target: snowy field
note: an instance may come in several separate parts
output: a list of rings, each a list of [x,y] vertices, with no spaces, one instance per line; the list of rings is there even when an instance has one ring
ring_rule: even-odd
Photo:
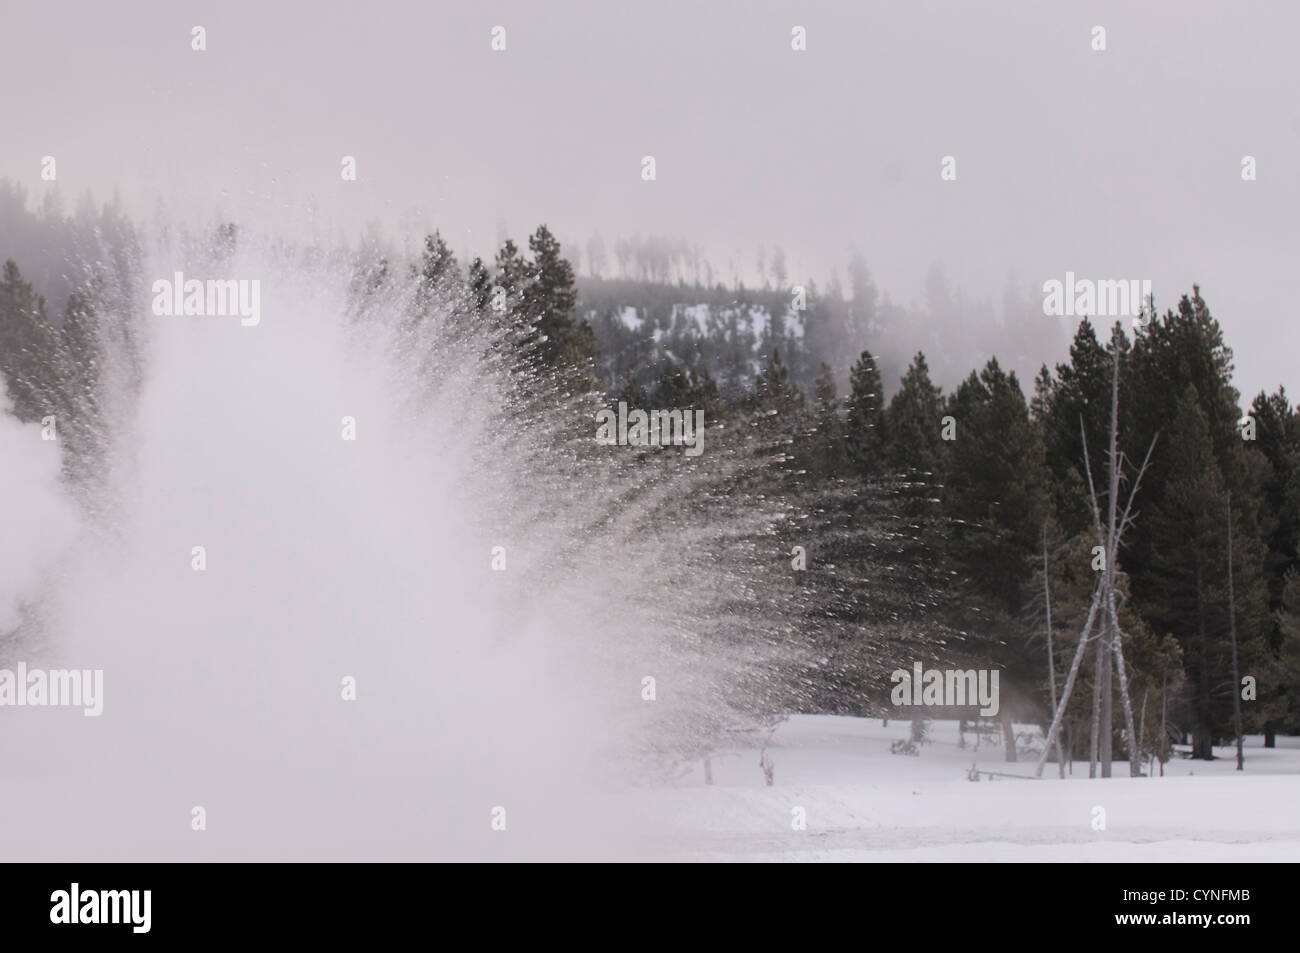
[[[759,764],[762,735],[711,761],[713,784],[706,784],[701,763],[675,781],[636,788],[583,784],[548,799],[540,789],[554,775],[527,776],[528,785],[508,792],[509,833],[494,833],[487,823],[489,802],[467,781],[440,790],[438,776],[385,772],[355,749],[341,749],[309,783],[285,791],[273,765],[249,759],[256,784],[225,767],[219,775],[165,777],[173,752],[149,763],[165,773],[108,775],[60,754],[23,762],[0,784],[0,860],[626,860],[916,862],[950,861],[1127,862],[1300,862],[1300,738],[1279,738],[1277,749],[1264,749],[1260,737],[1249,737],[1244,774],[1235,772],[1232,748],[1217,749],[1213,763],[1174,758],[1163,777],[1129,779],[1125,762],[1116,762],[1113,779],[1088,781],[1086,761],[1063,781],[1049,762],[1041,780],[1032,780],[1034,760],[1006,763],[998,736],[966,734],[967,748],[959,747],[957,722],[934,721],[917,757],[890,753],[891,744],[908,738],[910,722],[808,715],[792,717],[778,726],[766,748],[775,783],[767,787]],[[201,834],[190,830],[189,806],[204,802],[214,822]],[[312,764],[285,748],[286,769],[293,777]],[[1016,726],[1026,742],[1038,734],[1033,726]],[[1105,829],[1095,829],[1100,809],[1104,810]],[[981,780],[968,780],[974,763]]]
[[[1041,780],[981,775],[978,782],[969,780],[970,768],[1033,777],[1034,759],[1006,763],[1000,742],[966,733],[967,748],[960,748],[957,722],[931,721],[928,740],[916,756],[890,753],[890,743],[908,738],[910,722],[801,714],[779,725],[766,749],[774,765],[773,786],[765,786],[758,747],[712,760],[713,785],[705,784],[702,764],[670,790],[654,792],[651,809],[677,830],[677,848],[700,860],[905,862],[912,861],[1030,861],[1071,862],[1156,861],[1300,861],[1300,738],[1279,738],[1275,749],[1264,749],[1262,736],[1248,736],[1245,773],[1236,773],[1233,747],[1217,748],[1215,762],[1175,758],[1165,766],[1165,777],[1129,779],[1127,763],[1115,762],[1112,779],[1088,781],[1088,763],[1075,762],[1073,775],[1061,781],[1050,761]],[[1096,808],[1104,809],[1105,830],[1094,829]],[[1033,726],[1016,726],[1016,730],[1041,737]],[[807,828],[794,830],[801,807]]]

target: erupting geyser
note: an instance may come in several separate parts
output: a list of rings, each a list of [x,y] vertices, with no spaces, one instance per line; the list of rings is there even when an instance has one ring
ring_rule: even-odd
[[[398,858],[641,855],[659,848],[621,791],[651,761],[694,752],[728,717],[727,686],[764,651],[756,638],[744,654],[710,648],[720,626],[740,629],[724,582],[705,571],[743,521],[708,526],[682,517],[681,504],[715,477],[676,451],[654,467],[632,467],[626,450],[591,439],[592,400],[534,372],[524,379],[503,344],[503,321],[469,321],[456,301],[427,301],[397,281],[357,293],[350,257],[243,240],[220,254],[159,247],[143,256],[140,285],[101,324],[130,334],[102,333],[103,357],[94,479],[63,490],[37,428],[2,419],[8,500],[21,499],[42,528],[19,554],[28,577],[5,565],[6,606],[25,606],[0,663],[102,671],[102,717],[48,708],[7,709],[0,738],[1,844],[15,858]],[[260,321],[217,319],[201,309],[161,315],[150,307],[150,282],[177,274],[258,281]],[[642,697],[647,675],[660,686],[652,705]],[[131,365],[118,341],[135,341]]]

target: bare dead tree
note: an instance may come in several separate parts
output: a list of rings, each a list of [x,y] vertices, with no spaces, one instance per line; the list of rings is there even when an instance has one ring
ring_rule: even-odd
[[[1080,421],[1084,458],[1095,529],[1105,558],[1101,586],[1105,608],[1103,645],[1098,652],[1097,680],[1101,688],[1094,687],[1093,749],[1096,753],[1100,733],[1102,777],[1111,776],[1110,655],[1114,655],[1118,676],[1130,750],[1136,742],[1134,723],[1115,596],[1115,579],[1118,551],[1123,534],[1133,520],[1132,505],[1158,439],[1158,433],[1154,436],[1135,479],[1121,517],[1118,510],[1118,494],[1126,455],[1117,450],[1118,424],[1118,353],[1113,360],[1111,415],[1108,456],[1108,521],[1104,530],[1091,469],[1086,434],[1082,417]],[[1139,768],[1131,749],[1129,763],[1130,776],[1138,776]],[[1096,710],[1100,692],[1101,712]],[[1095,776],[1090,764],[1090,777]]]
[[[1163,752],[1168,740],[1167,713],[1167,696],[1168,674],[1167,669],[1163,674],[1161,705],[1161,740],[1159,752]],[[1164,759],[1157,755],[1160,766],[1160,776],[1164,777]]]
[[[1107,464],[1108,468],[1106,562],[1105,570],[1107,606],[1108,610],[1105,641],[1111,648],[1118,642],[1117,629],[1118,622],[1114,609],[1114,576],[1116,565],[1115,536],[1120,462],[1117,453],[1118,382],[1119,360],[1118,347],[1112,357],[1112,393]],[[1109,651],[1103,651],[1103,692],[1102,777],[1111,777],[1112,747],[1112,726],[1111,657]],[[1123,691],[1123,698],[1129,731],[1129,744],[1133,744],[1132,721],[1127,692]],[[1121,663],[1120,678],[1124,676]],[[1098,505],[1094,495],[1093,506]]]
[[[1149,689],[1144,689],[1144,692],[1141,709],[1141,716],[1138,727],[1138,735],[1137,742],[1134,748],[1134,752],[1132,756],[1136,758],[1136,753],[1141,750],[1143,746]]]
[[[1057,693],[1055,672],[1051,610],[1049,567],[1047,541],[1047,521],[1043,523],[1043,562],[1047,652],[1049,672],[1050,700],[1054,712],[1057,704]],[[1063,779],[1065,774],[1064,760],[1060,741],[1058,737],[1056,744],[1059,776]]]
[[[1097,643],[1095,653],[1093,691],[1091,712],[1089,762],[1089,779],[1096,778],[1100,758],[1099,745],[1102,719],[1101,710],[1101,699],[1106,656],[1103,639]],[[1104,631],[1107,623],[1104,610],[1102,625]],[[1104,583],[1100,585],[1104,588]]]
[[[1050,749],[1057,741],[1067,707],[1081,666],[1081,662],[1092,632],[1100,602],[1100,584],[1094,592],[1090,607],[1063,690],[1038,763],[1036,767],[1035,776],[1040,777]]]
[[[1112,377],[1111,419],[1108,461],[1108,518],[1104,529],[1091,468],[1084,420],[1080,418],[1085,470],[1098,542],[1104,557],[1101,577],[1094,592],[1088,615],[1052,725],[1036,770],[1036,776],[1040,776],[1050,748],[1056,742],[1084,653],[1100,608],[1103,618],[1094,686],[1092,737],[1090,745],[1090,777],[1095,777],[1099,753],[1099,742],[1104,734],[1107,744],[1102,752],[1103,776],[1110,775],[1109,716],[1103,721],[1103,695],[1108,706],[1110,693],[1110,659],[1113,654],[1118,672],[1130,749],[1129,766],[1130,776],[1137,776],[1139,769],[1132,751],[1137,739],[1134,723],[1115,596],[1115,576],[1118,550],[1124,533],[1133,520],[1132,505],[1158,439],[1158,433],[1153,439],[1135,478],[1121,517],[1118,508],[1118,494],[1125,456],[1117,450],[1118,422],[1118,357],[1116,353]]]
[[[1236,738],[1236,770],[1240,771],[1244,770],[1244,756],[1242,727],[1240,682],[1238,666],[1238,646],[1235,622],[1235,610],[1233,560],[1233,520],[1231,500],[1231,490],[1227,495],[1227,507],[1228,529],[1227,538],[1228,560],[1228,592],[1231,650],[1234,710],[1234,723]]]

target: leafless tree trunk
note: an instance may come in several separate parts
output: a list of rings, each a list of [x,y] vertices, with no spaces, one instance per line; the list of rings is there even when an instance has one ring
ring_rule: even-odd
[[[1104,660],[1106,654],[1104,642],[1105,611],[1103,607],[1103,630],[1102,641],[1098,641],[1095,654],[1093,692],[1091,714],[1091,727],[1089,773],[1089,779],[1097,777],[1099,757],[1099,744],[1101,728],[1101,701]],[[1100,585],[1099,596],[1105,585],[1104,580]]]
[[[1163,678],[1162,689],[1161,735],[1161,751],[1168,740],[1167,717],[1167,688],[1168,676],[1166,671]],[[1160,758],[1160,776],[1164,777],[1164,760]]]
[[[1111,623],[1110,628],[1111,644],[1115,657],[1129,748],[1129,777],[1139,776],[1135,749],[1136,737],[1122,646],[1122,633],[1120,629],[1115,596],[1115,575],[1117,568],[1119,543],[1131,510],[1131,504],[1150,457],[1150,449],[1137,476],[1125,507],[1122,521],[1117,524],[1119,485],[1123,456],[1117,452],[1118,422],[1118,395],[1119,361],[1117,352],[1113,361],[1111,417],[1109,458],[1108,541],[1110,556],[1107,563],[1107,593]],[[1111,735],[1110,730],[1110,681],[1107,677],[1106,759],[1104,776],[1110,776]]]
[[[1106,529],[1103,528],[1088,452],[1086,433],[1081,416],[1080,424],[1086,472],[1096,531],[1105,559],[1101,588],[1104,604],[1103,647],[1099,646],[1094,700],[1092,754],[1089,777],[1094,777],[1099,733],[1101,742],[1102,777],[1111,776],[1111,683],[1110,654],[1114,654],[1118,670],[1130,752],[1129,776],[1138,776],[1138,766],[1132,752],[1135,741],[1134,723],[1128,689],[1115,596],[1118,549],[1124,532],[1131,521],[1131,507],[1159,435],[1154,436],[1128,497],[1122,517],[1118,517],[1118,491],[1124,459],[1117,449],[1118,423],[1118,352],[1113,358],[1111,415],[1108,456],[1108,511]]]
[[[1107,617],[1103,635],[1101,662],[1102,674],[1099,680],[1101,687],[1101,701],[1099,747],[1100,774],[1104,778],[1110,778],[1112,771],[1112,743],[1113,731],[1112,714],[1113,692],[1112,654],[1110,649],[1113,644],[1113,622],[1107,609]]]
[[[1054,713],[1057,705],[1057,696],[1055,672],[1051,610],[1049,568],[1047,541],[1047,521],[1043,526],[1043,563],[1047,650],[1051,706]],[[1058,736],[1056,747],[1059,777],[1063,779],[1065,775],[1064,760],[1060,740]]]
[[[1099,604],[1100,587],[1094,593],[1090,608],[1064,687],[1035,772],[1035,777],[1040,777],[1050,749],[1057,741],[1068,705],[1078,674],[1083,657],[1093,629]]]
[[[1136,777],[1140,774],[1136,757],[1134,724],[1122,646],[1122,633],[1119,627],[1114,591],[1112,588],[1109,593],[1111,615],[1114,622],[1114,640],[1112,647],[1114,651],[1124,709],[1129,749],[1129,777]]]
[[[1241,710],[1241,696],[1238,663],[1238,647],[1235,620],[1235,607],[1233,571],[1233,523],[1231,501],[1231,491],[1227,493],[1228,527],[1228,588],[1232,667],[1234,711],[1234,724],[1236,736],[1237,770],[1244,771],[1244,757]]]
[[[1112,356],[1112,393],[1107,464],[1108,495],[1106,537],[1102,542],[1105,547],[1106,563],[1104,570],[1104,581],[1106,604],[1106,623],[1104,627],[1104,640],[1108,649],[1103,654],[1101,679],[1102,691],[1101,764],[1103,777],[1110,777],[1112,772],[1112,686],[1111,653],[1118,638],[1118,624],[1114,610],[1114,576],[1117,558],[1116,527],[1120,462],[1117,451],[1118,413],[1118,384],[1119,356],[1117,348]]]
[[[1145,730],[1145,722],[1149,690],[1144,690],[1144,694],[1141,711],[1141,719],[1139,725],[1137,742],[1131,753],[1131,758],[1136,758],[1138,753],[1142,748]]]

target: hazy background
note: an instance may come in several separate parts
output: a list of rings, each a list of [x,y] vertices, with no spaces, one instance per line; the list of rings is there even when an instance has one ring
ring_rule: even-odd
[[[331,7],[313,3],[9,4],[0,41],[4,127],[0,175],[25,183],[37,200],[55,186],[39,179],[41,156],[54,155],[65,206],[89,189],[106,199],[116,187],[132,214],[251,220],[293,235],[354,239],[374,225],[412,240],[425,228],[440,228],[458,255],[490,254],[504,231],[519,241],[541,221],[571,244],[644,232],[681,236],[704,246],[718,277],[755,279],[758,246],[785,248],[793,277],[824,278],[858,246],[882,289],[903,303],[923,298],[925,271],[938,260],[964,295],[998,296],[1011,277],[1025,285],[1060,276],[1151,278],[1162,309],[1197,280],[1237,354],[1237,382],[1245,396],[1284,383],[1300,390],[1293,368],[1300,336],[1284,309],[1300,290],[1293,220],[1300,192],[1300,88],[1293,48],[1300,10],[1279,3],[1090,3],[495,3],[480,5],[398,2]],[[359,181],[339,179],[342,155],[357,157]],[[957,157],[957,182],[939,180],[941,156]],[[655,155],[659,181],[641,182],[640,158]],[[807,27],[808,51],[791,52],[790,29]],[[193,25],[207,27],[207,52],[189,49]],[[1241,157],[1258,160],[1258,182],[1240,180]],[[1107,28],[1107,51],[1090,50],[1091,26]],[[507,28],[507,51],[489,49],[493,25]]]

